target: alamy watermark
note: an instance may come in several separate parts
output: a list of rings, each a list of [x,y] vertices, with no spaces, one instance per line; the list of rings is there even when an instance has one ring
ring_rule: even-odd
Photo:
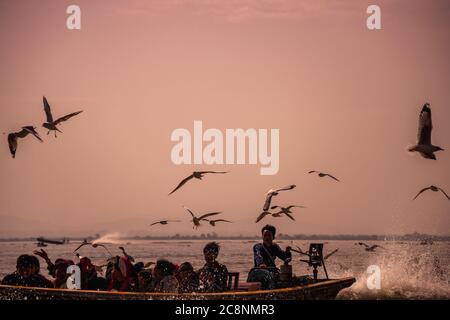
[[[67,278],[66,283],[67,289],[72,289],[77,290],[81,289],[81,271],[79,266],[75,265],[70,265],[67,269],[66,273],[70,275]]]
[[[366,11],[366,12],[371,15],[367,18],[366,23],[366,25],[369,30],[381,30],[381,8],[377,5],[369,5]]]
[[[366,280],[366,284],[368,289],[371,290],[377,290],[381,289],[381,270],[379,266],[375,265],[369,265],[366,271],[368,275],[369,274]]]
[[[81,8],[77,5],[71,5],[67,7],[66,12],[69,15],[66,20],[66,25],[67,29],[72,30],[80,30],[81,28]]]
[[[175,129],[171,135],[171,140],[178,143],[172,148],[171,157],[172,162],[177,165],[184,164],[199,164],[216,165],[247,164],[254,165],[261,164],[260,175],[273,175],[277,173],[279,169],[279,144],[280,136],[279,129],[245,129],[226,129],[224,134],[220,129],[212,128],[203,131],[203,122],[198,120],[194,122],[193,135],[188,129],[182,128]]]

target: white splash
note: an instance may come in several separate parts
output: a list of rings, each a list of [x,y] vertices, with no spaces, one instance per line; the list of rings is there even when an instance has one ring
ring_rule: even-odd
[[[98,243],[107,244],[120,244],[124,243],[123,236],[123,235],[117,232],[113,233],[109,233],[104,235],[97,239],[92,242],[94,244]]]
[[[378,252],[367,262],[379,266],[381,273],[381,288],[377,290],[370,290],[367,285],[367,279],[371,275],[365,271],[353,272],[357,279],[356,283],[349,289],[343,290],[338,297],[342,299],[440,299],[444,298],[447,299],[450,295],[450,275],[448,263],[437,257],[434,251],[429,247],[423,250],[422,246],[416,245],[416,249],[422,249],[420,253],[412,248],[392,248],[384,252]],[[341,275],[348,272],[350,270],[342,270]]]

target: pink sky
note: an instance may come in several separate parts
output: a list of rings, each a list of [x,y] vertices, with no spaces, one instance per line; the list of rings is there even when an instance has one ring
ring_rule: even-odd
[[[159,235],[181,233],[258,234],[262,224],[254,224],[268,189],[294,183],[298,188],[277,198],[280,204],[300,204],[309,207],[296,213],[297,221],[267,219],[285,233],[393,233],[420,232],[450,234],[450,202],[438,193],[429,193],[413,202],[412,197],[422,188],[434,183],[450,192],[450,108],[450,3],[446,1],[182,1],[79,1],[0,1],[0,37],[2,44],[0,59],[0,127],[2,132],[10,132],[30,124],[37,126],[45,142],[41,144],[30,137],[20,141],[16,159],[11,159],[5,135],[1,143],[0,162],[0,237],[15,235],[82,235],[100,232],[115,232]],[[183,127],[193,131],[193,120],[202,120],[205,128],[280,128],[280,170],[276,176],[260,176],[259,165],[203,166],[175,166],[170,159],[172,130]],[[407,153],[406,148],[415,142],[420,107],[427,101],[431,103],[434,127],[432,142],[447,150],[437,153],[437,162]],[[187,223],[149,229],[147,224],[163,218],[188,220],[189,216],[180,205],[185,205],[198,212],[223,211],[223,217],[235,221],[234,225],[203,227],[195,232]],[[46,94],[55,117],[82,109],[83,113],[61,126],[62,134],[55,139],[40,126],[45,120],[41,96]],[[166,194],[195,168],[232,171],[225,176],[207,176],[203,182],[195,181],[170,197]],[[65,26],[67,5],[78,4],[82,11],[82,31],[68,31]],[[370,31],[365,28],[368,4],[378,4],[382,11],[382,30]],[[331,172],[343,180],[340,184],[305,173],[313,169]]]

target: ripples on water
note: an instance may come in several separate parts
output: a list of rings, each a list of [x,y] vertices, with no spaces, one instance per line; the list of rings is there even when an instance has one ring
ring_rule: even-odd
[[[354,245],[355,241],[327,241],[325,245],[325,254],[337,248],[340,250],[327,260],[327,269],[331,278],[350,276],[356,277],[357,281],[351,288],[341,291],[338,298],[343,299],[450,299],[450,242],[436,242],[432,245],[421,245],[417,242],[370,242],[382,245],[385,249],[378,248],[376,252],[367,252],[360,246]],[[203,265],[202,249],[207,241],[203,240],[185,241],[133,241],[127,240],[122,242],[114,241],[109,246],[111,251],[120,255],[119,245],[125,246],[127,252],[135,257],[136,261],[150,262],[155,261],[159,258],[165,258],[175,263],[191,262],[196,269]],[[240,272],[242,281],[246,279],[247,273],[253,264],[252,248],[256,241],[223,240],[219,242],[221,246],[221,251],[218,260],[227,266],[230,271]],[[0,278],[13,271],[18,255],[25,253],[30,254],[37,248],[34,242],[0,242]],[[80,244],[75,242],[65,245],[50,245],[45,248],[53,262],[58,257],[76,259],[72,251]],[[369,265],[376,265],[380,267],[381,273],[381,290],[368,290],[366,283],[368,274],[366,270]],[[78,252],[83,256],[89,256],[95,264],[104,264],[106,257],[104,249],[85,246]],[[300,257],[294,253],[293,269],[295,274],[312,274],[305,264],[298,261]],[[306,241],[277,241],[283,247],[290,245],[298,245],[306,250],[310,243]],[[46,263],[41,261],[41,272],[47,276]],[[109,239],[100,239],[106,243]]]

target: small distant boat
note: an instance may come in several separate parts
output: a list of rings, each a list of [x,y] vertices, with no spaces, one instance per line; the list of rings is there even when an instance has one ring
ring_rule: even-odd
[[[36,240],[39,242],[37,243],[50,244],[55,244],[60,245],[68,243],[69,242],[65,239],[60,240],[44,238],[45,237],[38,237]]]
[[[217,293],[185,293],[181,294],[167,293],[147,293],[125,292],[94,291],[86,290],[52,289],[0,285],[0,300],[319,300],[334,299],[341,290],[349,287],[355,282],[355,278],[351,277],[337,279],[329,279],[313,280],[306,284],[283,288],[270,290],[264,290],[244,291],[234,290]]]

